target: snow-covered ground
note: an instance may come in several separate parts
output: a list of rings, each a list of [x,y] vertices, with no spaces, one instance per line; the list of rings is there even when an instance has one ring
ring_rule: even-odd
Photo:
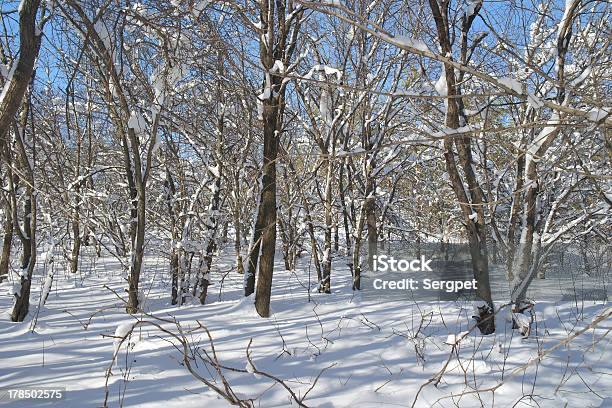
[[[612,407],[612,350],[608,333],[612,328],[610,319],[551,352],[545,351],[591,323],[594,317],[608,306],[600,303],[539,303],[531,337],[523,338],[511,326],[504,310],[497,315],[497,335],[483,337],[472,329],[472,305],[450,302],[410,302],[362,299],[351,292],[350,277],[340,261],[335,265],[331,296],[308,291],[308,263],[296,272],[284,271],[280,258],[275,269],[271,319],[257,317],[251,299],[242,299],[242,276],[232,271],[210,288],[207,305],[190,304],[180,307],[170,305],[167,265],[161,258],[149,257],[140,285],[147,297],[146,310],[157,318],[176,319],[193,350],[202,349],[211,354],[210,341],[198,322],[210,330],[219,363],[242,371],[221,370],[235,393],[242,398],[253,398],[256,407],[298,406],[284,387],[252,371],[262,371],[281,379],[301,398],[320,374],[319,379],[302,403],[311,407],[512,407]],[[120,342],[112,336],[124,333],[138,319],[157,322],[167,330],[178,335],[177,325],[144,315],[129,317],[116,293],[122,296],[125,284],[117,260],[102,257],[94,266],[84,267],[82,276],[74,277],[58,272],[46,305],[39,310],[36,305],[43,277],[37,275],[30,316],[24,323],[11,323],[3,311],[0,320],[0,388],[66,387],[65,398],[60,402],[11,402],[7,406],[103,407],[107,369],[111,366],[114,349]],[[187,371],[178,340],[154,327],[142,325],[120,347],[119,356],[108,378],[108,407],[224,407],[230,404]],[[213,368],[196,359],[191,365],[203,378],[219,380]],[[10,308],[9,283],[1,283],[0,311]],[[228,255],[216,266],[221,270],[230,270],[232,259]],[[250,353],[255,368],[248,363],[245,350],[252,339]],[[546,354],[540,363],[532,359],[540,353]],[[531,362],[525,371],[515,370]]]

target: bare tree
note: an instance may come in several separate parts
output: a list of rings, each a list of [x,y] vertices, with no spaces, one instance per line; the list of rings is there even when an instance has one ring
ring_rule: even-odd
[[[42,29],[47,18],[44,10],[38,19],[40,0],[22,0],[18,8],[19,18],[19,49],[17,57],[13,58],[8,76],[4,80],[2,93],[0,97],[0,140],[2,144],[2,153],[7,171],[10,199],[9,209],[12,213],[10,219],[18,225],[17,216],[16,183],[22,183],[26,191],[23,212],[23,226],[18,228],[18,232],[23,248],[19,281],[19,290],[14,291],[15,301],[11,314],[12,321],[23,321],[28,312],[31,282],[36,261],[36,208],[37,208],[34,177],[34,161],[27,150],[25,135],[30,106],[29,100],[24,98],[34,75],[35,61],[40,50]],[[13,127],[17,157],[17,163],[11,160],[10,136],[9,131]],[[3,255],[3,263],[10,254],[10,241],[6,237],[12,231],[5,229],[5,244]],[[14,118],[21,107],[20,119]],[[3,49],[3,60],[7,57]],[[35,141],[35,134],[29,136]],[[18,178],[14,178],[15,173],[19,174]]]
[[[261,0],[258,5],[261,28],[256,28],[260,38],[259,45],[261,67],[264,71],[263,92],[257,97],[261,106],[261,118],[263,125],[263,153],[261,190],[246,278],[245,293],[246,297],[255,291],[255,305],[260,316],[269,317],[269,311],[276,241],[277,208],[276,197],[276,171],[278,147],[283,128],[283,120],[287,82],[284,77],[294,71],[293,56],[296,50],[303,13],[303,7],[294,5],[291,1],[276,2],[269,0]],[[255,270],[258,271],[257,289],[255,290]]]

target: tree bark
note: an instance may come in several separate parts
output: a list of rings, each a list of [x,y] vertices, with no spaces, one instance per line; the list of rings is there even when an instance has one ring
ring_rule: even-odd
[[[0,139],[3,143],[8,143],[7,136],[11,124],[14,119],[34,72],[34,64],[39,52],[41,37],[39,33],[37,35],[36,18],[40,3],[40,0],[22,0],[19,9],[19,56],[17,60],[12,63],[15,64],[14,71],[8,82],[4,84],[4,97],[0,102]]]
[[[263,317],[269,317],[269,310],[274,262],[276,239],[276,223],[277,219],[276,196],[276,163],[278,148],[278,140],[276,136],[278,112],[278,106],[273,106],[279,101],[269,99],[264,102],[264,141],[263,164],[262,186],[259,211],[261,215],[261,222],[257,224],[261,227],[261,253],[255,299],[255,306],[259,315]]]
[[[373,270],[373,262],[374,256],[376,256],[378,252],[378,233],[376,211],[376,199],[374,194],[372,197],[367,196],[366,201],[366,222],[367,226],[368,248],[368,267]],[[375,190],[375,185],[373,180],[372,183],[373,187],[372,189],[373,193]]]
[[[490,289],[488,259],[484,210],[485,197],[474,171],[471,142],[470,137],[458,137],[446,136],[443,141],[445,162],[453,190],[460,207],[468,239],[468,243],[474,277],[478,283],[476,294],[485,304],[479,308],[479,313],[475,317],[478,327],[482,334],[491,334],[495,332],[494,306]],[[453,66],[445,63],[443,69],[447,92],[445,126],[451,129],[458,129],[461,124],[466,122],[463,103],[460,98],[454,98],[461,95],[460,87],[457,83]],[[438,40],[443,54],[448,56],[452,55],[452,44],[449,37],[448,0],[444,0],[440,3],[436,0],[428,0],[436,25]],[[480,10],[482,3],[476,3],[474,13],[464,18],[461,31],[462,62],[466,64],[467,46],[467,35],[474,19]],[[459,170],[459,165],[463,171],[465,181],[462,179]],[[473,213],[477,214],[474,219]]]
[[[330,294],[331,290],[332,242],[332,193],[333,161],[328,158],[327,160],[327,172],[326,176],[324,197],[325,225],[325,238],[322,271],[322,280],[319,291],[323,293]]]
[[[20,322],[24,320],[29,310],[31,282],[36,261],[36,198],[32,189],[28,186],[27,191],[28,197],[24,203],[24,226],[23,230],[24,236],[21,238],[23,249],[21,260],[20,287],[20,293],[15,295],[15,300],[11,316],[12,322]]]
[[[261,250],[255,296],[255,308],[260,316],[269,318],[276,238],[277,208],[276,199],[276,163],[284,112],[286,83],[281,74],[270,72],[277,61],[281,61],[284,66],[288,66],[296,47],[300,23],[303,10],[295,10],[293,2],[266,0],[260,0],[259,5],[261,29],[264,34],[260,35],[259,53],[262,66],[265,72],[264,91],[258,98],[262,104],[263,142],[262,184],[256,225],[252,241],[256,248],[250,255],[248,280],[245,286],[245,295],[249,292],[252,282],[257,261],[252,259],[258,255],[259,240],[261,236]],[[292,15],[291,19],[287,20],[286,15]]]
[[[4,85],[4,96],[0,102],[0,140],[4,151],[9,151],[8,133],[10,126],[14,123],[15,117],[34,74],[34,63],[39,52],[41,38],[36,21],[40,0],[22,0],[19,9],[19,58],[13,62],[13,74]],[[18,155],[24,176],[29,184],[26,188],[27,194],[24,206],[24,229],[18,232],[23,245],[22,268],[20,279],[21,286],[20,293],[15,294],[15,300],[10,319],[15,322],[24,320],[29,310],[29,300],[32,276],[36,260],[36,196],[34,190],[34,170],[30,165],[22,138],[23,134],[17,134]],[[27,103],[22,113],[24,128],[27,119],[29,103]],[[13,212],[13,222],[17,220],[16,202],[12,204]],[[15,131],[21,132],[16,126]],[[13,187],[12,194],[16,193]],[[12,184],[12,179],[8,182]]]
[[[234,247],[236,262],[236,269],[239,274],[244,274],[244,267],[242,253],[242,233],[241,226],[242,228],[241,211],[240,207],[241,203],[239,196],[239,191],[240,185],[238,180],[239,174],[237,171],[234,178],[235,198],[233,213],[234,237]]]
[[[251,235],[251,241],[249,247],[248,259],[247,272],[244,278],[244,296],[247,297],[251,295],[255,292],[255,278],[257,271],[258,262],[260,253],[263,217],[261,208],[259,205],[257,212],[252,234]]]
[[[14,231],[13,227],[12,210],[7,202],[5,213],[6,218],[4,224],[2,252],[0,260],[0,282],[1,282],[8,277],[10,258],[11,249],[13,240],[13,233]]]

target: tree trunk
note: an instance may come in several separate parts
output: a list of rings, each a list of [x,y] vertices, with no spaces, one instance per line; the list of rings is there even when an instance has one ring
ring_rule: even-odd
[[[24,237],[21,238],[23,249],[21,260],[20,293],[15,295],[15,300],[11,316],[12,322],[20,322],[24,320],[29,310],[31,282],[36,261],[36,198],[32,189],[28,187],[28,197],[24,204],[24,229],[23,227]]]
[[[74,186],[74,191],[75,201],[74,205],[72,226],[73,244],[70,261],[70,267],[71,273],[75,274],[78,269],[80,249],[82,244],[80,220],[81,214],[81,185],[78,181]],[[76,149],[75,153],[76,155],[75,172],[74,176],[76,180],[80,179],[82,137],[79,131],[77,131],[76,140]],[[66,203],[70,203],[70,197],[68,191],[65,191]],[[70,123],[66,125],[70,128]]]
[[[6,219],[4,223],[4,230],[2,252],[0,262],[0,282],[1,282],[8,277],[10,258],[13,236],[13,226],[12,211],[9,207],[5,212]],[[7,208],[9,205],[7,202]]]
[[[367,209],[373,199],[374,189],[373,180],[367,173],[367,168],[366,171],[366,181],[365,196],[361,206],[353,239],[354,239],[353,256],[353,268],[354,272],[353,277],[353,290],[360,290],[361,268],[360,255],[363,230],[366,222],[367,214]],[[367,162],[367,158],[364,160]],[[363,165],[367,167],[367,164]]]
[[[140,182],[137,181],[138,190],[137,215],[137,220],[135,241],[132,250],[132,260],[128,278],[128,300],[126,308],[126,312],[130,314],[137,313],[139,308],[139,280],[142,267],[144,252],[145,216],[145,194],[141,176],[137,170],[137,176],[140,180]]]
[[[269,310],[275,253],[277,212],[276,203],[276,163],[278,147],[278,140],[276,136],[278,112],[278,98],[264,100],[264,142],[262,188],[259,207],[259,214],[261,214],[261,254],[259,262],[258,277],[256,291],[255,306],[259,315],[263,317],[269,317]]]
[[[241,251],[241,222],[240,218],[239,199],[236,203],[236,208],[234,211],[234,234],[235,232],[234,241],[234,246],[236,261],[236,266],[238,274],[244,274],[244,268],[242,256]],[[235,187],[237,190],[240,186],[236,183]]]
[[[178,222],[174,206],[174,196],[176,193],[176,187],[170,169],[166,166],[166,176],[164,181],[165,199],[170,220],[171,236],[172,234],[170,253],[170,262],[171,288],[171,304],[176,305],[178,302],[179,280],[179,250],[177,247],[177,243],[179,238],[178,229]]]
[[[246,275],[244,277],[244,296],[247,297],[251,295],[255,292],[255,278],[257,271],[258,262],[260,253],[262,233],[263,217],[261,203],[260,203],[256,214],[256,218],[251,236],[251,241],[249,247],[247,271]],[[263,185],[259,187],[263,189]]]
[[[170,261],[171,285],[171,304],[175,306],[178,302],[179,278],[179,257],[176,249],[174,247],[171,252]]]
[[[81,240],[79,223],[78,212],[76,217],[72,223],[73,239],[73,243],[71,256],[70,261],[70,267],[71,273],[76,273],[78,269],[79,257],[80,250],[81,246]]]
[[[200,304],[204,305],[206,300],[209,284],[210,286],[210,273],[212,264],[213,254],[216,246],[214,240],[210,239],[206,249],[206,254],[204,258],[199,263],[204,266],[204,270],[201,277],[200,286],[200,293],[199,298]]]
[[[215,179],[214,184],[214,193],[208,210],[209,214],[207,228],[208,244],[207,242],[206,253],[203,259],[203,263],[204,269],[201,273],[199,287],[200,285],[200,297],[199,295],[200,304],[204,304],[206,299],[208,287],[210,283],[210,274],[214,252],[217,246],[216,243],[216,236],[219,222],[217,213],[219,209],[220,203],[221,177],[221,162],[217,161],[218,175]],[[199,264],[202,265],[202,259]]]
[[[13,61],[14,71],[9,83],[5,83],[0,101],[0,149],[10,156],[9,129],[14,120],[34,73],[34,64],[40,49],[41,35],[37,30],[42,32],[41,27],[37,27],[36,19],[41,0],[23,0],[20,4],[18,11],[19,17],[19,56]],[[14,321],[22,321],[28,311],[29,305],[30,280],[28,279],[22,283],[21,295],[17,300],[11,316]],[[9,228],[5,224],[5,232],[2,257],[0,264],[0,281],[8,272],[10,253],[10,247],[12,243],[12,224],[10,228],[11,238],[7,239]],[[21,277],[22,281],[32,274],[35,261],[35,248],[34,231],[28,235],[29,242],[24,247],[24,252],[34,250],[34,256],[28,259],[26,276]],[[27,220],[27,228],[35,227],[35,220]],[[35,202],[29,201],[28,207],[34,206],[34,216],[35,214]],[[32,193],[27,200],[34,199]],[[12,216],[17,215],[15,207]],[[9,172],[9,177],[12,177],[12,172]],[[27,161],[26,156],[21,159]],[[14,218],[7,216],[7,220]],[[23,155],[25,151],[18,152]]]
[[[295,10],[292,2],[267,0],[259,0],[259,9],[262,34],[260,38],[259,51],[261,64],[265,73],[263,93],[258,97],[261,107],[261,117],[263,124],[263,145],[262,183],[257,220],[252,241],[255,248],[250,252],[249,271],[245,288],[245,294],[249,293],[254,282],[254,272],[257,265],[256,257],[259,253],[259,239],[261,236],[261,249],[256,290],[255,307],[260,316],[268,317],[270,313],[270,301],[275,254],[277,213],[276,202],[276,163],[284,112],[286,83],[282,75],[271,73],[278,60],[288,67],[295,49],[303,10]],[[286,19],[286,13],[296,12],[295,18]]]
[[[39,52],[41,36],[37,31],[36,17],[41,0],[23,0],[20,5],[19,10],[19,56],[12,64],[17,64],[15,68],[14,75],[10,79],[10,83],[4,85],[3,97],[0,101],[0,138],[4,144],[9,142],[6,139],[10,126],[13,121],[33,75],[35,61]]]
[[[332,189],[333,165],[332,160],[327,159],[327,169],[324,198],[325,197],[324,205],[325,217],[325,236],[322,271],[322,280],[319,290],[321,293],[331,294],[331,270],[332,258],[331,254],[332,248]]]
[[[372,271],[373,267],[373,262],[374,256],[376,256],[378,252],[378,231],[377,227],[376,206],[376,200],[375,195],[372,194],[372,197],[368,196],[366,199],[366,221],[367,225],[368,247],[368,266]],[[375,191],[375,187],[373,187],[373,192]],[[372,186],[374,183],[372,180]]]
[[[351,227],[352,221],[350,218],[349,210],[347,206],[346,199],[346,190],[344,186],[344,176],[345,160],[344,158],[340,165],[339,180],[339,189],[340,201],[342,209],[342,214],[346,248],[346,252],[345,254],[348,259],[349,272],[354,276],[354,268],[352,252]]]
[[[495,330],[495,321],[494,317],[495,309],[492,299],[490,287],[484,209],[485,200],[483,191],[474,171],[474,164],[470,137],[452,137],[446,136],[443,140],[446,169],[450,179],[452,187],[459,205],[466,230],[474,277],[478,283],[476,295],[485,303],[478,307],[478,314],[475,318],[479,329],[482,334],[492,334]],[[456,129],[467,122],[462,99],[454,97],[461,95],[461,77],[458,82],[452,65],[444,63],[442,75],[446,83],[446,104],[445,126],[451,129]],[[435,0],[428,0],[436,24],[437,34],[441,50],[444,55],[452,55],[452,45],[449,35],[449,21],[448,14],[449,2],[445,1],[441,3]],[[474,12],[462,20],[461,35],[461,48],[462,62],[467,64],[467,36],[473,21],[480,10],[482,3],[475,5]],[[465,180],[462,180],[459,170],[459,164],[463,171]]]

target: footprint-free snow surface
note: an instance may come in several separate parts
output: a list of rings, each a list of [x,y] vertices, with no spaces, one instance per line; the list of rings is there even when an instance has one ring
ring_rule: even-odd
[[[205,306],[191,302],[180,307],[171,305],[167,263],[162,258],[148,257],[141,281],[146,313],[130,316],[124,312],[125,277],[117,260],[103,257],[87,264],[77,276],[66,274],[60,264],[45,306],[37,305],[44,271],[37,272],[31,310],[26,322],[12,323],[4,311],[0,323],[0,388],[65,388],[62,401],[0,401],[1,406],[103,407],[137,407],[225,407],[231,404],[196,377],[201,378],[260,408],[298,406],[295,397],[308,407],[611,407],[612,385],[610,336],[606,337],[612,323],[606,319],[565,344],[561,343],[593,322],[608,306],[594,302],[538,303],[531,333],[527,339],[511,328],[506,309],[497,314],[497,334],[483,337],[473,327],[473,305],[468,302],[410,302],[364,299],[352,292],[349,273],[340,260],[333,269],[332,294],[320,294],[310,288],[307,260],[295,271],[284,271],[280,260],[274,274],[271,318],[263,319],[256,314],[252,298],[242,298],[243,277],[233,270],[230,256],[219,261]],[[1,284],[0,309],[11,308],[10,281]],[[184,364],[186,351],[193,373]],[[203,361],[213,357],[217,367]],[[206,329],[214,343],[214,355]],[[188,343],[187,352],[180,341]]]

